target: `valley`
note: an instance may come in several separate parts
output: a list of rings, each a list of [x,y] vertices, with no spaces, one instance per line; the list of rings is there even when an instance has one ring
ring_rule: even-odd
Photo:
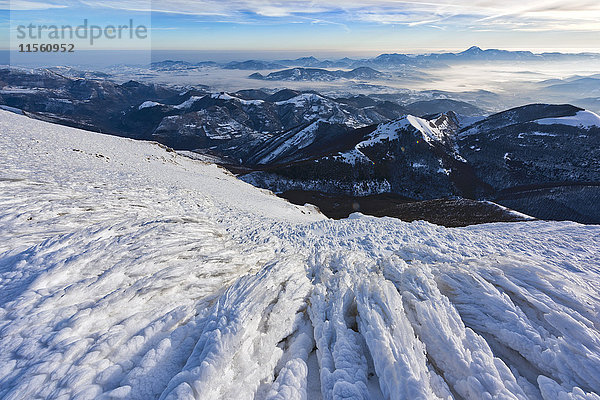
[[[522,74],[529,82],[521,91],[521,102],[544,98],[552,101],[523,104],[506,110],[502,106],[511,103],[504,89],[455,92],[411,89],[407,79],[423,79],[440,88],[447,86],[428,74],[443,70],[450,71],[468,63],[467,69],[490,69],[493,63],[501,71],[495,77],[516,77],[502,66],[511,63],[533,70],[542,60],[547,77],[549,62],[561,67],[577,61],[590,66],[597,60],[594,55],[568,55],[484,50],[474,47],[464,52],[409,56],[389,53],[369,59],[320,60],[314,57],[286,60],[231,62],[227,63],[171,61],[154,62],[150,71],[79,71],[73,68],[0,69],[0,104],[36,119],[134,139],[156,141],[190,157],[219,164],[251,184],[275,192],[295,202],[313,202],[332,218],[346,217],[354,211],[353,203],[363,204],[359,211],[372,215],[403,216],[407,208],[406,218],[422,218],[444,223],[439,217],[427,217],[436,213],[439,206],[453,214],[469,214],[468,210],[454,210],[470,200],[481,210],[489,210],[489,218],[473,219],[489,223],[505,217],[490,208],[489,201],[532,218],[600,223],[600,213],[595,205],[600,196],[598,185],[600,181],[600,118],[593,110],[599,109],[591,99],[600,89],[600,78],[596,75],[531,80],[532,71]],[[214,82],[201,78],[202,84],[158,84],[149,75],[166,73],[189,77],[213,71],[242,73],[261,85],[230,91],[214,91]],[[584,103],[593,109],[551,102],[560,98],[578,104],[577,96],[587,96]],[[346,87],[345,95],[331,89],[330,84]],[[401,91],[387,90],[396,84],[406,85]],[[123,81],[124,74],[141,79]],[[377,87],[384,80],[388,88]]]

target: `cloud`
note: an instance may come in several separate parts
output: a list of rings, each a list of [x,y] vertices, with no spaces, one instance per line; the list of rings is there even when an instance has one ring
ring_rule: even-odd
[[[12,3],[22,9],[41,9],[82,4],[93,7],[106,7],[116,9],[192,15],[207,17],[218,17],[219,21],[245,23],[249,21],[260,23],[276,20],[283,22],[327,21],[345,26],[355,22],[375,24],[397,24],[415,27],[423,25],[444,29],[451,27],[497,30],[517,29],[522,30],[567,30],[600,31],[600,2],[596,0],[525,0],[436,0],[418,1],[386,0],[324,0],[320,1],[298,0],[285,1],[237,0],[228,1],[218,0],[163,0],[159,1],[143,0],[48,0],[41,1],[31,0],[13,0]]]

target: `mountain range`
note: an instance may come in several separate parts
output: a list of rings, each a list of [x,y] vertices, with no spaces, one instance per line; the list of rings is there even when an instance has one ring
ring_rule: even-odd
[[[315,68],[298,68],[288,69],[270,73],[265,76],[257,72],[249,76],[253,79],[266,80],[301,81],[331,81],[339,79],[362,79],[369,80],[378,79],[384,76],[384,74],[369,67],[360,67],[349,71],[337,70],[330,70]]]
[[[570,105],[550,105],[539,104],[520,107],[479,119],[462,117],[451,111],[429,119],[410,115],[366,129],[349,141],[341,142],[328,155],[309,157],[305,155],[310,146],[310,135],[293,136],[262,159],[268,163],[262,170],[251,173],[243,177],[247,182],[279,192],[294,191],[314,191],[361,197],[381,193],[394,193],[411,199],[424,200],[453,196],[490,200],[535,217],[545,219],[567,219],[590,223],[599,223],[600,217],[596,205],[600,196],[600,116]],[[296,150],[291,154],[283,151],[291,148]]]
[[[227,167],[252,184],[286,195],[292,192],[298,201],[315,193],[355,198],[391,194],[411,202],[445,198],[467,198],[475,200],[490,200],[533,217],[544,219],[567,219],[588,223],[600,223],[598,207],[600,176],[600,120],[595,113],[570,105],[531,104],[491,115],[471,104],[447,99],[441,99],[404,104],[364,95],[334,98],[313,91],[277,90],[242,90],[234,93],[214,92],[202,88],[185,90],[132,81],[120,84],[101,78],[72,78],[51,70],[35,71],[0,69],[0,102],[5,108],[16,109],[34,118],[131,138],[157,141],[176,150],[194,151],[194,157],[204,157]]]
[[[283,69],[287,67],[302,68],[321,68],[332,69],[337,68],[354,69],[362,67],[394,69],[404,66],[420,66],[434,64],[442,64],[468,62],[512,61],[545,61],[598,59],[600,55],[592,53],[569,54],[561,53],[535,53],[528,51],[514,51],[494,49],[482,49],[475,45],[462,52],[454,52],[419,54],[408,54],[392,53],[384,54],[371,58],[355,59],[346,57],[338,60],[321,60],[312,56],[295,59],[287,59],[270,61],[258,60],[237,61],[225,63],[220,63],[208,61],[200,62],[191,62],[167,60],[154,62],[151,68],[159,70],[181,70],[206,67],[218,67],[228,69],[253,70],[270,70]]]

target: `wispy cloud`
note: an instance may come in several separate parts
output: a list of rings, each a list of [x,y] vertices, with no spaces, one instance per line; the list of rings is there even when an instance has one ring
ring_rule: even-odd
[[[34,10],[81,5],[127,10],[215,17],[220,21],[245,23],[249,21],[260,23],[262,19],[286,22],[315,21],[338,24],[345,27],[354,22],[377,24],[399,24],[413,27],[426,26],[444,29],[462,24],[461,28],[468,26],[474,29],[499,30],[511,29],[536,31],[555,30],[600,31],[600,2],[596,0],[502,0],[432,0],[424,1],[380,0],[325,0],[321,1],[297,0],[285,1],[241,0],[226,1],[220,0],[164,0],[158,1],[138,0],[12,0],[12,9]],[[7,7],[8,1],[0,0],[0,7]]]

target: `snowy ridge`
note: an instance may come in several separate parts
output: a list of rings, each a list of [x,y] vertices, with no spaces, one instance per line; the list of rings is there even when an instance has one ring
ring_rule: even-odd
[[[138,110],[141,110],[147,108],[151,108],[162,105],[160,103],[152,101],[147,101],[143,103],[138,107]]]
[[[376,130],[369,135],[369,139],[358,144],[357,149],[364,147],[368,147],[383,141],[391,141],[397,139],[400,131],[405,130],[410,127],[419,132],[425,141],[430,144],[435,143],[442,143],[447,139],[448,135],[455,127],[451,127],[449,117],[443,115],[437,120],[428,120],[410,115],[398,120],[387,123],[380,124]],[[433,123],[439,121],[439,124]]]
[[[581,127],[585,129],[589,129],[592,127],[600,127],[600,116],[590,111],[585,110],[577,112],[575,116],[571,116],[556,118],[547,118],[533,121],[541,125],[546,125],[559,124],[577,127]]]
[[[407,119],[413,127],[414,127],[423,134],[423,138],[429,143],[434,142],[441,142],[444,138],[444,134],[431,123],[431,121],[409,115]]]
[[[385,141],[392,141],[398,138],[399,131],[405,129],[411,125],[410,121],[406,117],[399,120],[394,121],[378,125],[377,129],[370,134],[368,139],[356,145],[356,149],[360,151],[360,148],[368,147],[380,142]]]
[[[235,97],[223,92],[224,93],[212,93],[209,98],[229,101],[229,100],[238,102],[244,105],[259,105],[265,102],[261,100],[245,100]],[[191,96],[189,99],[178,105],[172,106],[174,109],[181,110],[186,110],[192,107],[195,103],[203,98],[202,96]],[[152,101],[146,101],[139,106],[138,109],[141,110],[145,108],[150,108],[161,105],[163,104]]]
[[[262,100],[246,100],[235,97],[223,92],[224,93],[213,93],[210,97],[214,99],[227,100],[233,100],[245,105],[260,105],[264,103],[264,101]]]
[[[174,108],[177,109],[182,110],[191,108],[194,104],[194,103],[203,98],[200,96],[191,96],[189,99],[178,105],[175,105]]]
[[[330,103],[327,99],[322,96],[315,93],[303,93],[290,99],[274,103],[277,105],[282,105],[291,104],[297,107],[302,107],[309,103]]]
[[[152,143],[131,141],[47,124],[6,112],[0,114],[0,398],[155,399],[546,399],[600,399],[600,264],[600,227],[565,223],[531,222],[448,229],[421,222],[412,223],[353,215],[349,220],[333,221],[245,184],[215,166],[188,159]]]
[[[523,219],[524,220],[535,220],[535,218],[529,215],[513,210],[499,204],[489,201],[484,201],[484,202],[499,208],[515,216]],[[505,157],[507,157],[506,154]]]

